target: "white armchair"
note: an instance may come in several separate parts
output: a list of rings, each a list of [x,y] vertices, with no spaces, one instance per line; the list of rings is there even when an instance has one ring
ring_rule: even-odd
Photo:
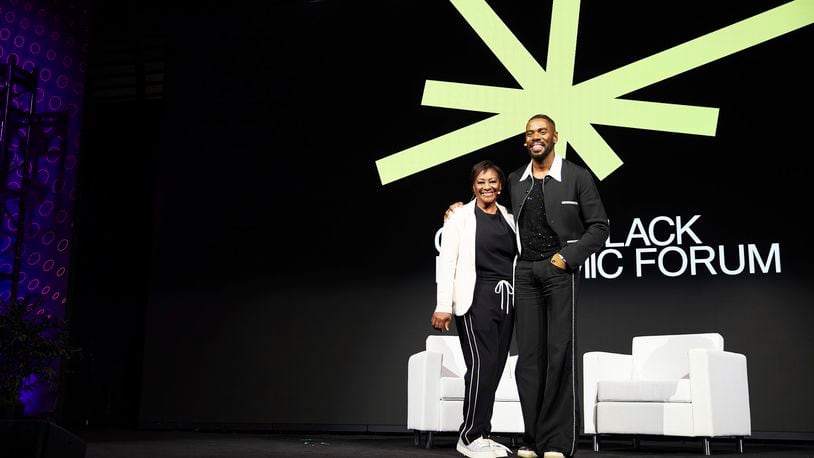
[[[408,362],[408,409],[407,428],[414,430],[416,445],[421,445],[421,433],[427,432],[426,447],[431,448],[433,432],[457,432],[463,420],[464,378],[466,367],[458,336],[431,335],[426,340],[426,350],[411,355]],[[521,434],[524,429],[522,415],[514,373],[517,356],[509,356],[497,389],[491,423],[493,433]]]
[[[745,355],[723,351],[723,337],[718,333],[698,334],[642,336],[633,338],[632,354],[628,355],[602,352],[587,352],[583,357],[584,433],[593,435],[594,451],[598,451],[599,435],[612,434],[681,436],[703,438],[704,455],[709,455],[709,438],[727,436],[736,438],[739,452],[743,451],[743,437],[751,435],[751,428],[746,359]]]

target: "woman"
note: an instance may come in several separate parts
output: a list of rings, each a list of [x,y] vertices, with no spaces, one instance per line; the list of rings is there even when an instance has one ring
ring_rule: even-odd
[[[454,212],[444,224],[442,235],[436,309],[432,317],[432,327],[441,330],[448,330],[453,313],[467,367],[463,411],[464,419],[460,429],[457,451],[468,457],[487,458],[507,455],[508,448],[488,438],[496,388],[506,363],[513,329],[514,316],[512,296],[512,271],[516,248],[514,221],[506,209],[496,201],[505,183],[503,171],[489,160],[474,164],[470,177],[474,199]]]

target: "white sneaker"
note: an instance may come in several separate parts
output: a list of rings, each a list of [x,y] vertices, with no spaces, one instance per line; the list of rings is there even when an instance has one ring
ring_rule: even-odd
[[[460,438],[456,446],[457,451],[466,456],[472,458],[496,458],[496,454],[492,448],[490,441],[482,437],[472,441],[469,445],[465,445]]]
[[[494,452],[496,457],[506,457],[512,452],[509,448],[489,438],[484,439],[489,442],[491,447]]]
[[[547,451],[548,452],[544,452],[544,458],[565,458],[563,454],[561,452]]]

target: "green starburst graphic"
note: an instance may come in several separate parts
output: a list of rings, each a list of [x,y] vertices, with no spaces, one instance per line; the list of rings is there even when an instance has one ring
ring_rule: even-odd
[[[376,164],[383,185],[419,172],[521,133],[528,118],[542,109],[557,120],[559,135],[559,154],[564,154],[566,141],[574,148],[599,179],[603,179],[622,165],[622,161],[591,125],[595,124],[710,136],[715,136],[719,108],[642,101],[619,98],[627,94],[808,25],[814,22],[814,0],[796,0],[575,85],[573,79],[580,0],[554,0],[546,70],[542,68],[484,0],[450,0],[454,6],[519,84],[520,89],[428,80],[425,86],[421,105],[494,113],[491,117],[378,160]]]

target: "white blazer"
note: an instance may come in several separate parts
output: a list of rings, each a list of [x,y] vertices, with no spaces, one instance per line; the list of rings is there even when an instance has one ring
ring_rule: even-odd
[[[464,315],[469,309],[472,303],[476,277],[476,266],[475,262],[476,246],[476,219],[475,210],[476,200],[474,199],[467,204],[455,210],[444,224],[442,233],[437,290],[437,303],[435,311],[450,313],[460,316]],[[512,230],[516,232],[513,218],[502,205],[498,204],[498,209]]]

